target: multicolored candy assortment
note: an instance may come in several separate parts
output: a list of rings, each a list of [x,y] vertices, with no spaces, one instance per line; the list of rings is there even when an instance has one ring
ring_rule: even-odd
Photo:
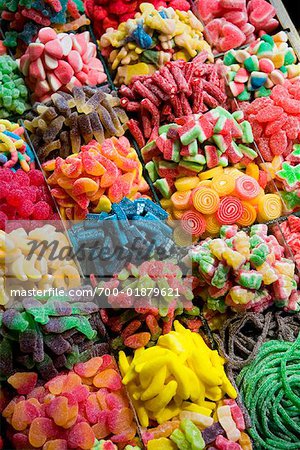
[[[125,129],[125,125],[128,120],[126,113],[120,107],[120,101],[115,92],[110,90],[108,86],[100,87],[86,87],[74,87],[71,94],[59,91],[51,96],[51,101],[44,104],[35,104],[34,109],[27,114],[27,119],[24,123],[26,128],[29,132],[32,143],[41,162],[51,159],[57,156],[64,158],[72,154],[79,152],[82,145],[87,144],[94,138],[100,145],[106,138],[123,136]]]
[[[238,48],[245,44],[253,41],[257,35],[273,32],[278,26],[279,22],[275,17],[276,13],[275,9],[267,0],[197,0],[196,5],[201,18],[206,25],[206,34],[216,52],[224,52],[234,48]]]
[[[260,39],[253,42],[245,49],[237,50],[231,50],[225,54],[223,61],[227,68],[227,77],[231,94],[241,101],[248,101],[251,97],[253,93],[255,98],[267,97],[271,94],[273,86],[282,85],[286,79],[294,81],[300,77],[300,63],[296,64],[297,60],[294,50],[288,45],[288,35],[282,31],[273,36],[267,34],[263,34]]]
[[[261,224],[251,226],[249,234],[243,231],[238,231],[238,226],[222,226],[220,232],[220,238],[208,238],[190,250],[189,255],[196,267],[200,283],[199,296],[206,302],[209,309],[221,312],[225,312],[228,307],[235,311],[240,312],[250,310],[257,312],[262,311],[274,303],[288,311],[298,311],[300,307],[295,271],[295,265],[292,260],[285,258],[284,249],[278,242],[274,235],[268,235],[268,226]]]
[[[186,0],[124,1],[82,0],[1,1],[0,9],[5,40],[0,47],[0,378],[3,385],[0,396],[1,426],[0,448],[55,450],[210,450],[290,449],[299,447],[298,393],[296,387],[299,346],[299,217],[282,215],[300,210],[300,67],[287,30],[273,34],[279,23],[274,6],[265,0],[205,0],[192,5]],[[93,22],[89,31],[80,27],[89,24],[84,8]],[[93,41],[92,28],[98,37],[100,54]],[[16,49],[7,56],[4,45]],[[30,106],[26,84],[32,93]]]
[[[135,14],[135,18],[120,24],[117,29],[110,28],[100,37],[100,46],[103,56],[108,57],[111,69],[117,71],[115,79],[116,84],[128,83],[133,76],[140,76],[149,75],[169,61],[182,59],[187,62],[204,50],[211,54],[210,46],[203,38],[203,25],[190,10],[186,12],[172,9],[172,7],[156,9],[151,3],[141,3],[140,8],[140,13]]]
[[[139,10],[140,5],[144,0],[138,0],[133,2],[129,2],[125,0],[119,0],[111,3],[107,0],[85,0],[84,3],[85,9],[88,16],[92,22],[94,32],[97,38],[100,38],[103,33],[109,28],[117,29],[120,24],[127,21],[129,19],[133,19],[135,15]],[[152,0],[147,3],[152,3],[156,9],[160,6],[166,8],[171,7],[175,10],[186,11],[190,10],[190,3],[186,0]]]
[[[84,85],[91,86],[95,86],[106,81],[107,77],[104,71],[102,64],[96,57],[96,45],[90,41],[90,33],[87,31],[77,34],[57,33],[50,27],[41,28],[35,41],[29,44],[25,53],[20,59],[20,69],[25,77],[26,83],[33,94],[33,100],[45,102],[51,99],[51,95],[61,89],[67,92],[71,92],[74,86],[80,87]]]

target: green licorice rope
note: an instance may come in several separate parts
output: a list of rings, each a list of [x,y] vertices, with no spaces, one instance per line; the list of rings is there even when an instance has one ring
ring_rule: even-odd
[[[300,450],[300,445],[300,334],[294,343],[274,340],[263,343],[255,359],[248,365],[243,368],[238,376],[236,381],[245,405],[248,410],[252,423],[249,433],[253,439],[256,450]]]

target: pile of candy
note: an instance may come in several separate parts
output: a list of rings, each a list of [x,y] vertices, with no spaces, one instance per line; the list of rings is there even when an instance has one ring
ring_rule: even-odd
[[[103,56],[107,57],[112,70],[117,71],[115,81],[117,85],[130,81],[133,76],[142,76],[152,74],[155,70],[171,60],[181,59],[188,61],[204,50],[210,53],[212,59],[210,45],[203,39],[203,25],[190,10],[186,12],[172,9],[172,7],[155,9],[155,6],[149,3],[143,3],[139,6],[141,12],[136,14],[134,18],[120,24],[117,29],[110,28],[100,37],[100,46]]]
[[[16,114],[22,114],[29,108],[28,99],[28,92],[21,74],[19,70],[17,62],[8,55],[2,55],[0,58],[0,114],[1,120]]]
[[[224,63],[227,67],[227,77],[231,94],[241,101],[249,101],[253,92],[255,97],[266,97],[270,95],[274,86],[282,85],[287,78],[294,81],[300,77],[300,63],[296,64],[297,60],[294,50],[288,46],[288,35],[284,32],[280,32],[273,36],[265,34],[259,39],[253,42],[247,47],[241,50],[230,50],[224,57]]]
[[[206,25],[206,34],[212,44],[217,52],[224,52],[234,48],[238,48],[246,43],[252,42],[258,34],[270,33],[278,27],[279,23],[275,18],[276,10],[270,3],[265,0],[197,0],[196,5],[201,18]]]
[[[244,112],[252,127],[254,137],[264,161],[272,162],[276,156],[281,156],[285,158],[293,151],[293,145],[298,138],[300,131],[300,124],[299,120],[300,114],[300,102],[299,98],[300,88],[300,81],[292,83],[288,80],[282,85],[278,85],[273,88],[270,97],[256,99],[251,103],[246,106]]]
[[[0,230],[0,241],[1,257],[0,255],[1,273],[5,274],[0,276],[0,284],[2,288],[0,296],[0,305],[6,304],[15,290],[22,289],[25,293],[29,290],[34,288],[42,290],[48,290],[52,288],[67,289],[75,288],[81,285],[80,275],[72,254],[69,241],[63,232],[56,230],[55,226],[48,224],[38,227],[33,224],[33,229],[29,232],[18,225],[18,221],[14,221],[13,225],[15,229],[9,233]],[[44,202],[39,202],[36,209],[40,214],[49,205]],[[68,255],[63,257],[64,252]]]
[[[122,107],[129,113],[133,113],[138,120],[132,119],[128,122],[128,127],[141,148],[145,145],[145,140],[156,138],[159,125],[171,123],[177,118],[192,114],[204,113],[210,108],[225,105],[226,99],[224,80],[220,71],[220,67],[212,64],[205,63],[207,52],[201,52],[192,62],[172,61],[161,68],[152,75],[141,77],[128,86],[122,85],[119,90]]]
[[[89,211],[94,213],[107,212],[111,211],[111,204],[120,202],[126,196],[132,199],[139,197],[142,193],[146,193],[149,189],[148,185],[142,176],[142,167],[137,155],[127,138],[123,137],[117,138],[105,139],[101,144],[94,140],[81,147],[79,153],[71,155],[65,159],[58,157],[52,160],[45,162],[42,166],[46,173],[47,182],[51,189],[51,193],[59,205],[61,214],[65,218],[79,220],[84,219]]]
[[[111,136],[122,136],[125,131],[125,125],[128,119],[126,114],[120,107],[120,101],[115,92],[106,87],[74,87],[71,94],[59,91],[51,96],[51,101],[44,104],[35,104],[34,109],[27,114],[27,119],[24,123],[26,128],[30,133],[30,137],[33,145],[41,162],[59,156],[64,158],[73,153],[78,153],[83,144],[88,144],[94,137],[99,144]]]
[[[284,249],[273,235],[268,235],[268,229],[266,225],[259,224],[251,227],[249,234],[243,231],[238,231],[238,226],[222,226],[220,232],[220,238],[212,239],[208,238],[198,245],[191,248],[189,255],[197,270],[200,284],[199,296],[206,302],[209,309],[224,312],[229,307],[234,311],[241,312],[249,310],[260,312],[273,304],[288,311],[298,311],[300,307],[295,276],[295,265],[292,260],[284,258]]]
[[[300,443],[299,438],[299,393],[296,388],[298,373],[297,359],[300,351],[300,335],[294,343],[272,340],[262,345],[258,354],[254,361],[243,369],[236,379],[245,405],[248,409],[251,420],[251,427],[248,432],[259,448],[275,449],[280,448],[298,448]],[[264,414],[261,408],[263,403],[269,414]]]
[[[97,305],[82,298],[73,299],[66,294],[58,299],[55,295],[46,299],[41,299],[30,297],[24,298],[21,303],[15,305],[1,313],[1,340],[0,345],[1,363],[0,379],[5,379],[17,371],[28,370],[36,370],[43,379],[47,380],[55,376],[64,369],[72,369],[73,365],[79,361],[85,361],[94,356],[101,356],[109,350],[108,344],[103,341],[105,337],[105,329],[98,313]]]
[[[11,122],[6,119],[0,119],[0,165],[5,169],[10,169],[14,171],[17,169],[23,169],[23,171],[27,172],[35,167],[34,155],[27,143],[23,140],[24,128],[19,126],[19,124]],[[5,182],[10,180],[13,176],[9,170],[5,170],[5,172],[0,171],[0,179],[3,178]],[[1,198],[6,196],[8,192],[8,189],[2,185],[4,192],[0,194]],[[23,175],[20,175],[21,178]]]
[[[84,4],[87,15],[92,20],[93,30],[97,38],[100,38],[103,33],[109,28],[117,29],[121,23],[133,18],[138,11],[141,3],[143,3],[143,0],[138,0],[134,2],[129,2],[125,0],[120,0],[110,3],[109,0],[84,0]],[[152,0],[147,3],[152,3],[157,9],[160,5],[165,8],[171,7],[175,10],[186,11],[190,10],[190,3],[186,0]]]
[[[299,239],[300,227],[300,218],[292,215],[290,215],[286,221],[282,222],[279,226],[275,228],[274,232],[279,242],[283,241],[283,236],[285,241],[286,242],[282,242],[282,246],[288,244],[288,248],[287,251],[291,251],[297,267],[300,272],[300,243]]]
[[[19,169],[15,172],[9,169],[0,169],[0,229],[4,230],[6,220],[18,220],[22,219],[31,220],[57,220],[58,216],[54,207],[52,198],[41,171],[36,169],[32,169],[27,174],[24,170]]]
[[[111,277],[119,272],[129,263],[138,265],[152,257],[164,259],[168,256],[173,257],[174,247],[171,228],[164,223],[168,215],[159,205],[144,197],[131,201],[126,197],[119,203],[110,203],[106,196],[102,196],[99,203],[102,207],[102,212],[89,213],[86,221],[74,225],[68,231],[71,242],[77,254],[85,254],[81,259],[81,266],[83,271],[88,277],[91,273],[95,276],[102,277]],[[105,205],[110,207],[104,211]],[[108,249],[107,253],[102,249]]]
[[[5,30],[5,37],[4,44],[8,47],[14,48],[21,44],[21,48],[32,43],[40,28],[48,26],[55,26],[59,31],[64,32],[75,30],[85,25],[89,25],[89,20],[83,14],[84,10],[82,0],[63,0],[47,1],[41,0],[37,1],[29,0],[23,1],[13,0],[15,1],[2,0],[0,4],[0,10],[2,22]]]
[[[219,357],[218,353],[209,349],[200,335],[184,328],[177,320],[173,323],[176,330],[160,337],[155,347],[136,350],[133,360],[123,352],[119,352],[119,363],[123,379],[137,412],[142,427],[149,427],[150,421],[154,421],[159,424],[156,428],[147,430],[141,435],[148,449],[167,448],[195,448],[204,449],[207,444],[212,444],[216,439],[216,445],[221,449],[225,443],[235,442],[242,438],[241,433],[245,428],[245,422],[241,411],[234,400],[224,399],[225,393],[232,399],[236,398],[237,394],[227,377],[223,368],[224,360]],[[214,412],[218,422],[211,416]],[[221,435],[226,434],[226,438]]]
[[[133,443],[136,433],[136,424],[114,359],[107,353],[100,357],[95,357],[83,363],[79,363],[74,366],[73,370],[50,379],[44,386],[37,386],[37,377],[35,372],[17,372],[8,379],[8,383],[16,389],[19,395],[15,396],[7,406],[2,413],[8,423],[12,441],[16,448],[21,449],[30,446],[40,449],[58,448],[62,449],[73,448],[88,450],[94,448],[95,439],[109,438],[114,442],[122,444]]]
[[[87,31],[77,34],[56,33],[53,29],[47,27],[41,29],[35,42],[29,44],[25,53],[20,59],[20,69],[25,77],[26,83],[33,94],[33,100],[43,102],[51,100],[51,94],[56,92],[61,89],[71,93],[74,86],[81,87],[82,85],[95,86],[104,82],[107,78],[101,62],[96,57],[96,45],[90,41],[90,33]]]

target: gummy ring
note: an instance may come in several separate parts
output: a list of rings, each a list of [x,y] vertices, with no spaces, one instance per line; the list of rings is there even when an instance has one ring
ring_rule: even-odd
[[[199,179],[197,176],[191,177],[186,177],[178,178],[175,182],[175,186],[178,191],[185,191],[193,189],[199,184]]]
[[[223,173],[222,175],[217,176],[212,179],[212,188],[221,196],[229,195],[230,194],[234,191],[235,187],[235,180],[232,176]]]
[[[241,217],[243,213],[243,206],[241,202],[238,198],[231,196],[223,197],[220,202],[218,210],[216,214],[218,220],[220,224],[228,225],[233,224],[238,221]]]
[[[75,288],[79,286],[80,286],[80,277],[79,273],[75,265],[66,264],[68,265],[63,266],[58,269],[53,273],[54,281],[54,287],[65,289]]]
[[[241,200],[245,200],[252,199],[259,195],[260,191],[260,187],[257,181],[253,178],[247,175],[245,175],[240,177],[236,180],[235,189],[236,194],[238,195]]]
[[[172,216],[175,218],[173,219],[180,220],[185,211],[183,210],[173,209],[172,214]]]
[[[260,218],[265,221],[272,220],[277,218],[281,216],[282,212],[282,203],[280,197],[276,194],[266,194],[259,199],[258,206],[258,213]]]
[[[206,232],[212,235],[218,234],[220,230],[220,223],[219,223],[215,214],[210,214],[212,215],[208,215],[205,217],[206,223]]]
[[[249,226],[253,224],[255,222],[257,215],[256,209],[250,203],[243,201],[242,200],[243,209],[243,213],[241,217],[237,222],[239,225],[244,226]]]
[[[171,200],[175,209],[181,210],[185,210],[189,208],[190,199],[191,193],[190,189],[189,191],[178,191],[173,194],[172,193]]]
[[[190,234],[195,236],[199,236],[203,234],[205,230],[206,226],[206,222],[202,214],[201,215],[198,211],[188,210],[183,215],[181,219],[181,225],[184,231],[185,231]]]
[[[201,188],[196,188],[192,193],[193,204],[196,210],[204,214],[212,214],[218,210],[220,199],[218,195],[214,190],[210,188],[203,187]]]

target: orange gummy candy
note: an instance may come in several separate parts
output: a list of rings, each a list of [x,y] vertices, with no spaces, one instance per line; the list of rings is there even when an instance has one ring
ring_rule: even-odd
[[[87,378],[95,376],[100,368],[103,362],[103,361],[102,357],[94,357],[87,361],[87,362],[75,364],[74,369],[75,373],[82,377],[87,377]]]
[[[102,388],[108,388],[112,390],[116,390],[121,389],[122,385],[121,377],[120,376],[116,370],[112,369],[106,369],[99,373],[94,377],[93,383],[95,387]]]

